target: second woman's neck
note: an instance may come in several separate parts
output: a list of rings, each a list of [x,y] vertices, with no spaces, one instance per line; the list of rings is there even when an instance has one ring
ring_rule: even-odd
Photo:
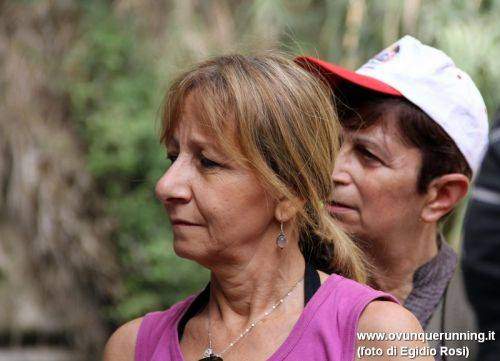
[[[373,241],[371,246],[367,251],[371,262],[374,266],[376,270],[372,276],[371,286],[392,294],[403,304],[413,288],[414,275],[417,269],[437,255],[438,250],[437,245],[437,225],[431,224],[419,228],[412,232],[407,229],[403,230],[399,233],[392,234],[381,240]]]

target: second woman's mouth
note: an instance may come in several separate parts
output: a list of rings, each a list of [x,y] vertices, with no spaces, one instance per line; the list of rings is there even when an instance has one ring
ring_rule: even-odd
[[[356,207],[343,203],[334,201],[330,201],[326,206],[330,214],[335,214],[356,211]]]

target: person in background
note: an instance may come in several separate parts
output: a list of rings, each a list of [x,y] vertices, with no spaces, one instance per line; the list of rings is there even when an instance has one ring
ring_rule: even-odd
[[[426,331],[433,332],[475,331],[474,315],[466,299],[461,271],[457,264],[457,254],[447,243],[439,230],[439,225],[467,194],[472,177],[477,170],[487,144],[488,125],[486,108],[480,93],[468,75],[456,67],[452,60],[440,50],[425,45],[411,36],[406,36],[377,55],[355,72],[311,57],[298,57],[296,62],[328,83],[334,92],[341,122],[344,128],[342,148],[332,174],[334,189],[328,206],[331,214],[365,251],[376,270],[369,283],[375,288],[392,294],[417,317]],[[435,347],[453,347],[468,346],[472,360],[477,342],[438,340],[430,344]],[[462,360],[463,356],[450,356],[440,352],[435,359]]]
[[[479,329],[487,335],[494,331],[495,338],[480,344],[478,360],[485,361],[495,361],[499,359],[500,351],[500,293],[499,287],[500,283],[500,109],[496,114],[490,137],[490,144],[475,183],[465,220],[464,245],[462,263],[467,293],[478,318]]]
[[[356,332],[423,332],[417,319],[391,296],[362,284],[366,279],[366,266],[360,250],[333,221],[324,205],[332,191],[331,174],[338,151],[340,127],[326,86],[290,60],[271,55],[259,56],[232,55],[219,57],[199,64],[176,80],[167,93],[163,115],[162,142],[166,147],[171,164],[156,185],[156,195],[164,206],[172,225],[175,251],[178,256],[197,262],[211,271],[210,282],[203,291],[184,300],[164,311],[150,313],[119,328],[108,341],[104,361],[132,360],[139,361],[225,360],[350,361],[355,359],[386,360],[407,360],[403,355],[389,356],[385,350],[392,346],[416,348],[426,346],[422,341],[372,341],[357,339]],[[359,357],[358,351],[378,346],[384,353]],[[332,269],[337,272],[330,275],[320,271]],[[416,359],[430,361],[431,357],[424,355]]]

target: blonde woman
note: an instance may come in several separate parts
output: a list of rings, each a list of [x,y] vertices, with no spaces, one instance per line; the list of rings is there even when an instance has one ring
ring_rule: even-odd
[[[390,346],[417,348],[426,345],[417,341],[357,341],[356,332],[422,332],[419,322],[390,296],[365,286],[366,272],[360,251],[332,221],[323,204],[332,192],[331,175],[338,150],[339,127],[327,88],[291,61],[272,55],[253,57],[235,55],[221,57],[202,63],[178,78],[167,93],[164,110],[162,139],[172,163],[156,186],[157,197],[164,205],[173,228],[175,253],[179,256],[195,261],[211,271],[210,282],[203,291],[180,302],[165,311],[151,313],[119,328],[109,340],[104,357],[105,361],[132,360],[138,361],[225,360],[353,360],[365,355],[371,360],[404,360],[404,356],[390,356],[387,351]]]

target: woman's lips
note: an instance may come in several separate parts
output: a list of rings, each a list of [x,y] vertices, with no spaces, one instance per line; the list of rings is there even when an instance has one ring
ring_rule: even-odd
[[[171,225],[174,226],[185,226],[198,227],[201,225],[193,223],[188,221],[182,220],[171,220]]]

